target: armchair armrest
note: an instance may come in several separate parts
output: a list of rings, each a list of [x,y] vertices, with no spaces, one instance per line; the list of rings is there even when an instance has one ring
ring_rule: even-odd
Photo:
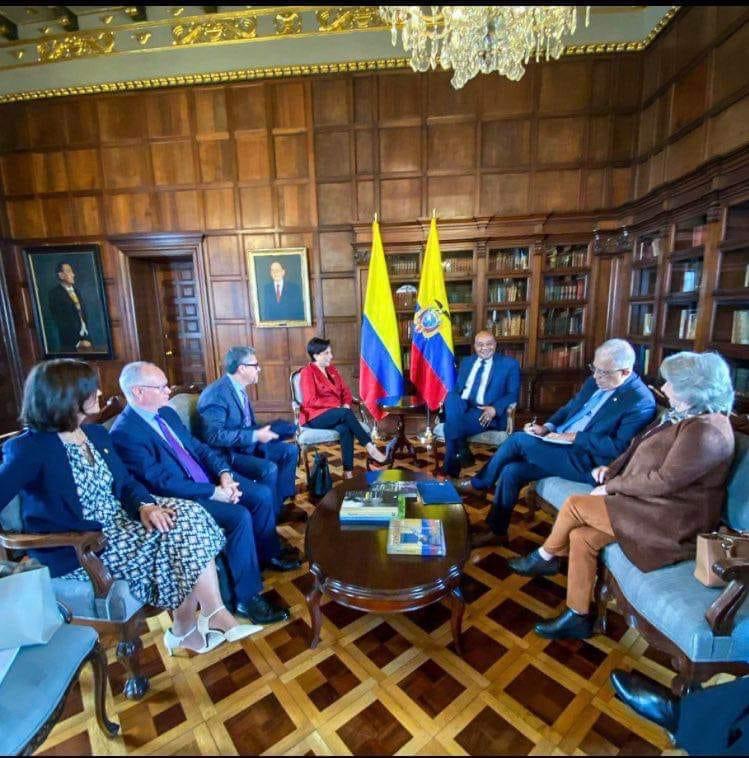
[[[725,559],[715,562],[712,567],[716,574],[722,579],[728,583],[724,590],[708,609],[705,614],[705,618],[716,636],[725,636],[731,634],[736,613],[743,604],[749,594],[749,559]]]
[[[95,597],[100,598],[106,597],[113,582],[113,578],[101,560],[95,553],[106,547],[106,538],[103,532],[71,532],[40,534],[0,532],[0,546],[7,549],[20,550],[66,547],[73,547],[79,562],[88,575],[94,589]]]
[[[515,424],[515,416],[517,408],[517,403],[512,403],[507,407],[506,414],[507,419],[506,430],[507,434],[509,435],[513,433]]]

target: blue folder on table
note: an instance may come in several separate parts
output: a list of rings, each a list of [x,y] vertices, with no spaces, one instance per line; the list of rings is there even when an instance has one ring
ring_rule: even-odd
[[[417,486],[420,497],[425,505],[436,504],[441,504],[462,503],[462,498],[451,482],[447,481],[442,482],[438,481],[419,481]]]

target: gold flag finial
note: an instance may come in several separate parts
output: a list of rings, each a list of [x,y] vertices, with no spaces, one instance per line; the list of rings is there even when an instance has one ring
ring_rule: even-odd
[[[432,213],[432,218],[436,218],[436,214],[437,214],[436,208],[433,208]]]
[[[375,210],[374,215],[374,223],[377,223],[378,221],[378,214]]]

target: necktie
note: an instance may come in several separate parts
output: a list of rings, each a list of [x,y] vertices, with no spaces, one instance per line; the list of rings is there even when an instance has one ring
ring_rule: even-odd
[[[603,393],[604,392],[598,388],[580,410],[566,421],[559,426],[556,431],[560,433],[567,431],[587,415],[589,415],[591,409],[597,402]]]
[[[280,284],[276,284],[276,298],[277,302],[280,302],[281,296],[281,288]]]
[[[202,467],[179,442],[163,419],[157,415],[155,419],[165,438],[187,475],[194,481],[198,483],[209,483],[210,479]]]
[[[246,426],[252,426],[254,421],[251,407],[247,393],[243,391],[242,396],[244,416],[244,421]]]
[[[479,367],[474,377],[474,380],[468,398],[469,403],[476,404],[484,368],[486,363],[487,362],[483,359],[478,360]]]

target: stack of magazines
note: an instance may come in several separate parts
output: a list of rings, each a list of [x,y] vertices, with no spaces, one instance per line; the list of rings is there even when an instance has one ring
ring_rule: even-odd
[[[391,520],[389,525],[387,547],[387,554],[395,554],[425,556],[444,556],[446,552],[444,533],[441,520],[435,519],[405,519],[401,518]]]
[[[347,492],[341,506],[339,518],[342,523],[386,523],[393,519],[405,517],[405,497],[394,493],[381,491],[374,487],[369,490],[354,490]]]

